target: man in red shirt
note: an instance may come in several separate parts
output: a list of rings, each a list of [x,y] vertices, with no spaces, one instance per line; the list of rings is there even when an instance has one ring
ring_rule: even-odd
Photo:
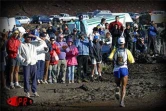
[[[112,42],[112,46],[113,48],[117,46],[118,45],[117,42],[118,39],[121,35],[123,31],[123,25],[119,20],[119,16],[116,16],[115,19],[115,21],[110,23],[109,26],[109,30],[111,34],[113,39]]]
[[[11,89],[15,89],[15,87],[19,88],[23,88],[18,82],[18,75],[20,63],[17,58],[18,49],[20,45],[20,42],[18,38],[19,34],[19,31],[15,30],[13,33],[13,34],[9,40],[7,41],[7,45],[8,61],[10,66],[10,70],[9,74],[10,78],[10,87]],[[14,85],[13,81],[13,76],[14,74],[15,83]]]

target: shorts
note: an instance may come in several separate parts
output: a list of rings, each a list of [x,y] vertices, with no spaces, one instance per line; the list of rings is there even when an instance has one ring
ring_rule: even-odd
[[[102,61],[98,62],[95,60],[97,59],[92,59],[92,64],[102,63],[100,62]]]
[[[9,65],[12,66],[20,66],[20,61],[16,58],[9,58]]]
[[[121,78],[128,75],[128,69],[126,68],[119,68],[119,70],[114,72],[114,76],[118,78]]]
[[[0,71],[4,72],[5,70],[5,66],[6,66],[3,62],[1,63],[0,64]]]

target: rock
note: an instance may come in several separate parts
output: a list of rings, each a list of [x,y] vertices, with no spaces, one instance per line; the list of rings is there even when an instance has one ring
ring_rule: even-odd
[[[79,87],[81,89],[85,91],[89,91],[89,89],[84,83],[83,85]]]

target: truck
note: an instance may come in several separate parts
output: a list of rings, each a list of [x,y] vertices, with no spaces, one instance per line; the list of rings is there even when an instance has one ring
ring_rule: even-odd
[[[60,21],[64,22],[63,21],[69,22],[70,21],[77,20],[79,18],[75,16],[70,16],[69,14],[65,13],[60,13],[59,16],[54,17],[53,20]]]
[[[99,24],[100,24],[102,18],[104,18],[100,16],[98,17],[91,18],[89,19],[83,20],[83,24],[84,26],[82,27],[85,27],[86,35],[88,35],[92,33],[94,27],[95,27]],[[115,16],[117,16],[118,15],[120,19],[119,20],[123,25],[123,27],[126,27],[126,23],[131,23],[134,21],[130,18],[125,17],[128,15],[126,13],[126,16],[123,12],[123,14],[113,14],[112,16],[104,17],[105,18],[107,23],[110,23],[115,21]],[[77,26],[75,22],[70,22],[68,23],[67,23],[70,30],[73,30],[73,28],[77,28],[79,30],[79,28],[77,27],[81,27],[79,26]]]
[[[12,31],[12,30],[14,26],[15,25],[18,30],[22,33],[24,34],[25,33],[25,29],[24,29],[19,21],[14,18],[16,17],[7,18],[9,17],[0,17],[0,22],[1,26],[0,29],[1,33],[4,29],[7,31]]]

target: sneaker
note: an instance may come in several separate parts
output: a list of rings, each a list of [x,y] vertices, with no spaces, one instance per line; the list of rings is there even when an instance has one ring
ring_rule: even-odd
[[[71,83],[74,83],[74,80],[72,80]]]
[[[118,101],[120,98],[120,88],[118,86],[115,90],[115,96]]]
[[[40,80],[37,80],[37,83],[40,84]]]
[[[124,101],[121,101],[120,103],[120,107],[125,107]]]
[[[30,93],[28,92],[24,95],[29,98],[30,98]]]
[[[43,80],[40,80],[41,85],[42,84],[45,84]]]
[[[14,86],[17,88],[24,88],[19,84]]]
[[[15,89],[14,85],[12,85],[11,84],[10,89]]]
[[[44,81],[44,84],[48,84],[48,82],[46,81]]]
[[[35,97],[39,97],[39,95],[36,91],[34,94]]]

